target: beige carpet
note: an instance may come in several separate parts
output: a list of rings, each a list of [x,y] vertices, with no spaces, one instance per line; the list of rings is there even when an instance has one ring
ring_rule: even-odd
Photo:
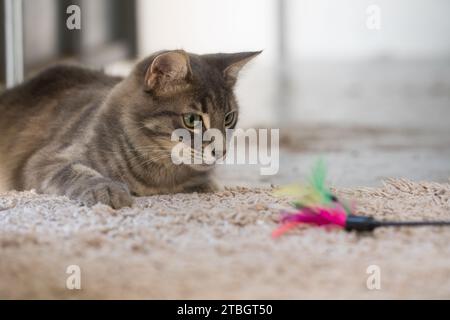
[[[11,192],[0,194],[0,298],[267,298],[450,298],[450,228],[381,229],[371,234],[360,235],[352,233],[311,228],[299,230],[277,240],[270,239],[280,209],[287,201],[274,198],[268,190],[241,189],[237,188],[214,194],[185,194],[158,196],[136,199],[135,208],[115,211],[99,204],[91,210],[63,197]],[[401,180],[392,180],[375,189],[338,190],[340,195],[358,200],[360,213],[394,219],[450,219],[450,184],[417,183]],[[77,264],[81,269],[81,290],[66,290],[66,267]],[[381,271],[381,290],[369,290],[366,285],[367,275],[366,270],[369,265],[378,265]]]

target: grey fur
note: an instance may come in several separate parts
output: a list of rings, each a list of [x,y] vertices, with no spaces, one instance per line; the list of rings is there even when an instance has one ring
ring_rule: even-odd
[[[164,68],[155,69],[147,83],[148,71],[157,57],[171,51],[165,51],[154,54],[138,63],[130,75],[123,79],[75,66],[53,66],[17,87],[3,93],[0,98],[0,182],[4,189],[28,190],[34,188],[37,192],[64,195],[88,205],[99,202],[118,208],[132,205],[132,195],[140,196],[165,193],[200,191],[211,191],[217,189],[211,178],[211,170],[200,170],[188,165],[174,165],[170,160],[171,141],[170,136],[173,130],[182,126],[181,115],[189,109],[201,109],[209,115],[212,127],[224,131],[223,120],[227,112],[238,107],[233,91],[236,70],[258,53],[202,55],[189,54],[183,51],[175,51],[185,56],[188,64],[187,76],[175,80],[164,74]],[[155,84],[151,88],[148,83]]]

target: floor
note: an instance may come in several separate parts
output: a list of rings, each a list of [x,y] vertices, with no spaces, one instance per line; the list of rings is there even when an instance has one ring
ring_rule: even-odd
[[[324,158],[329,167],[330,183],[337,186],[377,186],[386,177],[408,178],[416,181],[421,180],[445,182],[450,178],[450,60],[397,62],[386,59],[369,62],[342,62],[338,63],[311,61],[291,65],[289,74],[284,76],[285,86],[278,86],[280,76],[266,76],[278,74],[269,68],[252,69],[251,65],[244,73],[238,91],[242,109],[241,126],[245,128],[280,128],[280,169],[278,174],[273,176],[261,176],[257,165],[220,166],[219,175],[225,185],[249,185],[258,186],[303,181],[308,173],[313,162],[320,157]]]
[[[179,194],[137,198],[134,206],[117,211],[103,205],[96,205],[91,210],[65,198],[28,192],[0,194],[0,298],[79,299],[308,299],[314,298],[355,299],[404,299],[450,299],[450,227],[381,228],[372,233],[359,234],[336,229],[312,228],[298,228],[276,239],[270,238],[283,208],[288,208],[289,199],[277,197],[268,189],[231,188],[215,194]],[[404,180],[391,180],[379,188],[338,189],[338,197],[357,200],[357,213],[374,216],[379,219],[412,220],[450,220],[450,184],[416,183]],[[74,288],[78,276],[80,288]]]

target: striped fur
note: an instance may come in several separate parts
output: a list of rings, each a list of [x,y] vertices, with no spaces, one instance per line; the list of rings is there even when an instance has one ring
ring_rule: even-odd
[[[19,86],[3,93],[0,98],[0,188],[21,190],[34,189],[38,192],[65,195],[86,205],[92,205],[99,202],[118,208],[132,205],[132,195],[139,196],[166,193],[200,191],[210,191],[216,188],[211,178],[211,170],[188,165],[175,165],[171,162],[170,153],[174,143],[170,139],[173,130],[183,127],[182,114],[193,111],[208,115],[209,126],[224,131],[224,115],[231,110],[239,110],[232,88],[236,79],[236,68],[240,69],[244,64],[258,53],[199,55],[189,54],[183,51],[165,51],[154,54],[139,63],[127,78],[110,77],[100,72],[73,66],[57,66],[49,68]]]

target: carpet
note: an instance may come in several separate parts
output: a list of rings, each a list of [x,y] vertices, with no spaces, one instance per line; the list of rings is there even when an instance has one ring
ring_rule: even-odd
[[[367,234],[315,228],[300,228],[276,240],[269,237],[279,216],[279,210],[287,205],[289,198],[275,198],[269,189],[228,188],[221,192],[210,194],[178,194],[137,198],[134,207],[115,211],[103,205],[86,208],[64,197],[37,194],[33,191],[0,193],[0,298],[76,299],[83,298],[110,299],[116,298],[201,299],[223,298],[256,299],[350,298],[365,299],[394,298],[450,298],[450,228],[429,227],[415,228],[383,228]],[[339,196],[358,201],[358,213],[384,219],[412,220],[445,219],[450,220],[450,183],[415,182],[404,180],[386,180],[381,187],[343,189],[335,190]],[[79,266],[82,289],[69,290],[66,286],[68,266]],[[380,288],[371,290],[366,286],[371,266],[378,268]]]

